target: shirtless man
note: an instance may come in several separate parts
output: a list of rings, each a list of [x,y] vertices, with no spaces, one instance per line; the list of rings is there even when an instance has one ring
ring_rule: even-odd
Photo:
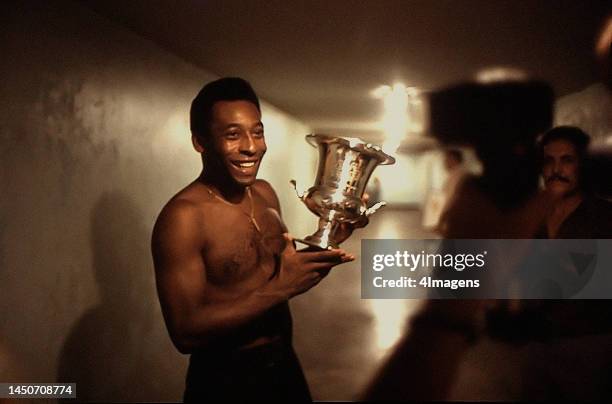
[[[184,398],[186,403],[214,399],[307,401],[311,399],[302,371],[291,344],[291,317],[288,305],[289,299],[312,288],[326,275],[331,267],[355,258],[341,250],[319,251],[297,251],[280,218],[280,206],[274,190],[268,183],[256,177],[266,146],[258,98],[247,81],[236,78],[225,78],[207,84],[193,101],[190,114],[193,147],[202,155],[203,169],[200,176],[171,199],[160,213],[153,232],[152,245],[158,292],[166,324],[172,341],[182,354],[191,354]]]

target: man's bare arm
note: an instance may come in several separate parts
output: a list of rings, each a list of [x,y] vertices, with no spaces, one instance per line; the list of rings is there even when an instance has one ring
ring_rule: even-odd
[[[158,292],[164,316],[172,341],[181,353],[187,353],[199,346],[204,346],[212,339],[247,323],[275,305],[309,289],[320,281],[320,276],[316,270],[343,262],[345,257],[344,253],[340,250],[311,253],[297,253],[289,241],[281,256],[281,266],[278,274],[260,289],[223,301],[211,301],[207,295],[206,269],[202,255],[205,245],[202,234],[204,225],[196,207],[184,200],[174,200],[162,211],[154,229],[152,245]]]

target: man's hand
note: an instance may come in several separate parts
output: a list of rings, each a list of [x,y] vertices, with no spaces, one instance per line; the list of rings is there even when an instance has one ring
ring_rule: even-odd
[[[278,293],[282,293],[289,298],[305,292],[319,283],[332,267],[342,263],[353,261],[355,257],[340,249],[313,251],[296,251],[292,238],[286,232],[284,235],[286,245],[280,257],[280,268],[278,272],[268,285],[267,292]]]
[[[343,222],[340,226],[337,232],[335,238],[337,243],[339,244],[343,242],[350,237],[354,230],[358,228],[363,228],[369,223],[369,219],[364,215],[362,215],[357,222],[353,223]]]
[[[350,237],[355,229],[366,227],[369,222],[368,216],[364,214],[359,218],[357,222],[353,223],[341,223],[340,227],[336,233],[336,241],[339,245],[341,243]],[[367,192],[363,194],[362,199],[363,202],[366,207],[370,197]]]

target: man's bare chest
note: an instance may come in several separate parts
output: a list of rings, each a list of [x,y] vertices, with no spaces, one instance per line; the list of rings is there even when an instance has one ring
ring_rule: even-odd
[[[236,208],[228,207],[217,212],[213,219],[207,221],[207,235],[206,246],[203,256],[205,262],[207,280],[213,284],[220,286],[227,286],[260,281],[268,278],[273,275],[280,254],[284,246],[282,225],[277,215],[265,208],[255,210],[252,216]]]

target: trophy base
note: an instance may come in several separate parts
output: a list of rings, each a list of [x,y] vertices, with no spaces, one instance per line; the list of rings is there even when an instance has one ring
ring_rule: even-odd
[[[335,234],[339,228],[340,223],[332,219],[336,212],[332,210],[327,212],[327,213],[319,218],[318,230],[316,232],[301,239],[294,239],[297,241],[317,249],[323,250],[338,249],[339,245],[335,240]]]
[[[338,244],[331,242],[324,242],[323,240],[314,238],[309,236],[303,239],[294,239],[294,241],[299,242],[313,248],[320,250],[327,250],[340,248]]]

